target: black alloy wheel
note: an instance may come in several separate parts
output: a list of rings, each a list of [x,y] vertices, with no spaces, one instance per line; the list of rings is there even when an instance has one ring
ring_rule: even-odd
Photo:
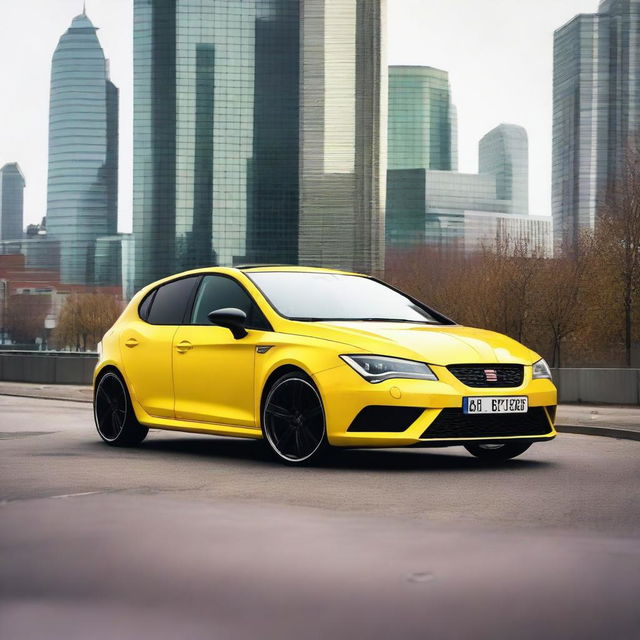
[[[262,420],[263,433],[273,453],[281,460],[291,464],[301,464],[319,456],[326,449],[326,428],[324,410],[321,398],[313,383],[302,373],[293,372],[280,377],[270,390],[264,404]]]
[[[114,446],[130,446],[138,444],[143,441],[148,432],[148,428],[140,424],[135,417],[128,392],[124,383],[120,376],[114,372],[109,371],[100,378],[95,389],[94,400],[94,417],[97,430],[101,438],[107,443]]]
[[[520,455],[530,448],[531,443],[514,441],[507,443],[493,443],[473,444],[465,445],[466,450],[477,458],[488,461],[497,462],[505,461]]]

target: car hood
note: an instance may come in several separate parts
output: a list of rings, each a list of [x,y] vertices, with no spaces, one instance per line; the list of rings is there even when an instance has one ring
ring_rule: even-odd
[[[508,363],[531,364],[540,358],[534,352],[516,341],[502,334],[486,330],[456,325],[433,326],[429,325],[381,322],[350,322],[334,321],[332,322],[296,322],[295,333],[342,343],[370,353],[421,360],[434,365],[447,365],[455,363]]]

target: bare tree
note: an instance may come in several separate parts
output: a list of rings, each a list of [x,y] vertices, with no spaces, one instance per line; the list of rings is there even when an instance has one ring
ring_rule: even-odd
[[[97,343],[116,320],[121,311],[121,302],[114,296],[103,294],[72,294],[67,299],[61,311],[54,334],[54,339],[58,348],[69,347],[78,351],[85,351],[89,349],[95,349]]]
[[[6,312],[6,327],[13,341],[20,343],[32,343],[37,338],[42,336],[44,332],[44,320],[51,306],[51,296],[42,294],[14,294],[9,297]]]
[[[534,286],[534,294],[531,307],[534,318],[533,322],[538,328],[541,341],[550,344],[550,363],[553,368],[563,366],[563,347],[568,340],[576,335],[584,321],[584,289],[586,282],[584,275],[584,262],[576,256],[564,256],[551,260],[544,260],[538,265]]]
[[[613,279],[612,286],[615,287],[621,300],[624,317],[624,342],[627,367],[631,365],[631,350],[633,337],[634,315],[640,294],[640,138],[635,138],[629,145],[625,157],[622,174],[617,177],[599,213],[596,237],[596,244],[602,265],[611,269]]]

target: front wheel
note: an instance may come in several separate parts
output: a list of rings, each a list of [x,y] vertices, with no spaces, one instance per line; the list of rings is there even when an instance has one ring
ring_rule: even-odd
[[[101,438],[107,443],[113,446],[134,446],[143,441],[148,432],[148,428],[142,425],[137,421],[125,383],[119,375],[113,371],[109,371],[101,377],[96,386],[94,397],[94,417],[97,430]]]
[[[327,449],[325,415],[322,401],[316,388],[308,377],[301,372],[291,372],[278,379],[271,388],[264,403],[262,418],[263,433],[272,452],[281,460],[290,464],[301,464],[317,458]]]
[[[512,443],[499,443],[473,444],[465,445],[466,450],[477,458],[494,462],[499,462],[508,460],[518,456],[525,452],[531,445],[531,443],[510,442]]]

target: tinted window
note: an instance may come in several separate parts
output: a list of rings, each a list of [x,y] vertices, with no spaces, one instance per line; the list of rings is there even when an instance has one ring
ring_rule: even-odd
[[[393,321],[425,323],[438,323],[437,319],[430,314],[427,309],[420,306],[404,295],[379,282],[365,277],[319,272],[259,272],[248,274],[279,313],[288,318],[306,321],[335,320]]]
[[[139,307],[139,315],[143,320],[147,320],[151,304],[156,291],[154,290],[146,296],[142,302]]]
[[[173,281],[159,287],[156,291],[147,320],[150,324],[173,325],[178,325],[182,323],[186,308],[198,278],[197,276],[180,279]]]
[[[236,281],[228,277],[213,275],[206,275],[203,280],[197,294],[192,314],[192,324],[205,325],[211,325],[207,315],[212,311],[224,308],[238,308],[245,312],[247,316],[246,327],[251,328],[268,330],[268,324],[262,313],[250,296]]]

